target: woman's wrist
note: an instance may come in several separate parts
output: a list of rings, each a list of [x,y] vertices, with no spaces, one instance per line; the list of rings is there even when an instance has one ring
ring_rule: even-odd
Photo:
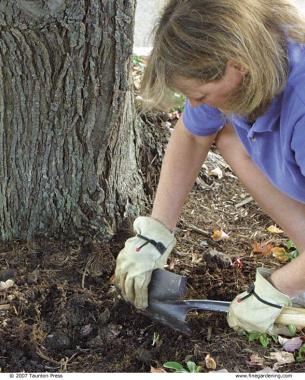
[[[161,224],[172,233],[174,233],[175,228],[175,224],[169,221],[164,218],[157,216],[156,216],[153,214],[152,213],[150,217],[155,220]]]
[[[281,292],[289,296],[290,297],[294,297],[299,294],[305,292],[304,272],[299,270],[298,265],[297,258],[294,261],[287,264],[281,268],[272,273],[269,279],[270,283],[277,289]]]

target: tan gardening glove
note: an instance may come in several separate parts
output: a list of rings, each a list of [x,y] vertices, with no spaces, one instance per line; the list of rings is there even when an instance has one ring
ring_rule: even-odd
[[[175,245],[176,241],[174,234],[161,223],[150,217],[138,217],[135,221],[133,226],[137,235],[127,240],[124,247],[118,255],[115,273],[115,284],[120,290],[123,297],[135,305],[138,309],[145,309],[148,305],[148,288],[153,270],[159,268],[163,268],[171,251]]]
[[[230,327],[237,331],[243,330],[248,332],[252,332],[256,331],[261,332],[266,332],[270,334],[277,334],[280,330],[274,323],[277,318],[281,313],[283,306],[291,306],[291,301],[289,297],[275,288],[267,279],[271,274],[271,270],[264,268],[258,268],[256,272],[256,279],[253,288],[239,295],[232,301],[227,318],[228,323]]]

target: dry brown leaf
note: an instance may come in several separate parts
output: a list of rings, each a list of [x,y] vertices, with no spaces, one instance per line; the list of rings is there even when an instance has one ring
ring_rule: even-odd
[[[275,372],[272,368],[268,367],[266,367],[260,370],[255,372],[256,373],[275,373]]]
[[[272,254],[274,254],[276,258],[276,256],[281,256],[286,255],[286,252],[285,248],[276,246],[277,247],[272,248]]]
[[[223,178],[223,174],[222,170],[218,167],[216,167],[216,168],[209,171],[208,174],[210,176],[217,177],[219,179]]]
[[[110,285],[114,285],[115,281],[115,273],[112,273],[114,274],[110,277],[109,282]]]
[[[224,232],[225,231],[219,230],[213,230],[212,239],[215,241],[219,241],[224,240],[229,238],[229,235]]]
[[[9,279],[5,281],[0,281],[0,290],[4,290],[8,289],[14,285],[14,281],[11,279]]]
[[[211,354],[207,354],[205,358],[205,364],[208,370],[209,369],[215,370],[217,366],[215,360],[209,355]]]
[[[151,366],[150,371],[150,373],[168,373],[162,368],[155,368]]]
[[[198,263],[202,262],[203,259],[200,254],[193,252],[191,254],[191,262],[195,264],[200,264]]]
[[[270,354],[270,358],[277,361],[277,364],[282,365],[292,363],[296,362],[295,361],[294,355],[292,353],[284,351],[280,351],[278,352],[271,352]]]
[[[283,230],[282,230],[274,225],[272,225],[268,227],[267,230],[268,232],[276,234],[280,234],[283,233]]]
[[[176,261],[172,256],[169,264],[169,270],[173,270],[176,264]]]
[[[255,242],[253,243],[252,244],[252,253],[255,254],[263,254],[261,255],[266,256],[270,255],[273,248],[273,245],[270,243],[267,244]]]
[[[272,256],[278,259],[281,263],[285,263],[285,262],[289,261],[289,256],[288,258],[287,253],[285,249],[286,248],[280,247],[275,247],[271,249],[272,253]]]
[[[265,359],[256,354],[252,354],[250,357],[249,365],[250,363],[250,365],[254,365],[263,366],[265,362]]]

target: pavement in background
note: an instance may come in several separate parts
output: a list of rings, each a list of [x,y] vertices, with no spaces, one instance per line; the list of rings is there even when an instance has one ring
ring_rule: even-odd
[[[137,0],[137,6],[135,18],[135,24],[134,47],[134,53],[138,55],[148,55],[150,51],[152,45],[151,40],[151,33],[156,20],[167,0]],[[300,9],[305,13],[305,0],[294,0]]]

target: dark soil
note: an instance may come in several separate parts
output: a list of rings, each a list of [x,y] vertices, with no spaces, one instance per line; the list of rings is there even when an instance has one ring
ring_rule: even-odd
[[[40,240],[31,243],[15,241],[10,243],[0,243],[0,281],[14,279],[14,287],[0,291],[0,372],[150,372],[152,368],[161,368],[166,361],[176,361],[184,364],[190,360],[202,365],[202,372],[211,371],[205,365],[205,358],[208,353],[217,363],[217,370],[225,369],[230,372],[255,372],[265,367],[273,368],[275,362],[269,358],[270,352],[282,350],[280,344],[273,342],[265,349],[257,342],[248,342],[247,336],[239,335],[229,328],[224,314],[208,312],[190,313],[189,323],[193,331],[192,337],[188,337],[150,320],[121,299],[113,285],[115,259],[130,233],[120,232],[109,244],[93,241],[69,241],[63,242]],[[210,162],[202,171],[198,180],[184,207],[177,230],[178,243],[172,255],[167,269],[188,276],[189,297],[222,300],[231,300],[254,280],[256,267],[263,265],[273,268],[283,265],[270,254],[252,254],[252,246],[254,242],[276,246],[282,245],[288,240],[284,234],[271,234],[265,229],[274,223],[258,208],[254,201],[246,202],[248,196],[228,167],[222,166],[223,178],[219,179],[207,174],[214,164]],[[157,170],[153,168],[153,161],[159,166],[162,153],[159,149],[150,159],[145,174],[148,187],[157,183]],[[281,366],[280,372],[304,372],[304,362]],[[214,229],[221,229],[230,235],[227,240],[213,241],[212,234]],[[250,358],[254,354],[260,356],[265,363],[256,366]],[[174,117],[166,115],[163,119],[166,128],[174,121]],[[144,122],[156,125],[148,116]]]
[[[204,365],[204,358],[208,353],[215,359],[218,369],[226,369],[231,372],[255,372],[263,367],[251,365],[249,357],[253,354],[258,354],[266,360],[264,366],[272,367],[275,362],[267,358],[271,351],[281,350],[277,342],[264,349],[256,342],[249,343],[246,337],[238,335],[228,327],[224,314],[207,312],[191,314],[190,321],[193,331],[192,337],[186,337],[143,316],[119,297],[112,283],[111,277],[115,267],[115,258],[123,246],[127,235],[123,233],[117,236],[108,244],[94,242],[64,242],[47,241],[2,243],[0,247],[1,281],[12,279],[16,282],[13,287],[1,292],[1,305],[8,305],[8,310],[0,310],[0,366],[2,372],[15,371],[42,372],[46,371],[91,372],[149,372],[151,367],[159,368],[168,360],[184,363],[190,359],[198,364],[203,362],[203,371],[209,371]],[[190,297],[230,300],[253,280],[256,267],[263,264],[274,268],[280,265],[271,255],[253,255],[251,245],[254,241],[261,242],[270,241],[276,245],[286,242],[286,237],[282,235],[270,235],[265,228],[274,223],[261,212],[253,201],[236,209],[236,205],[245,198],[246,194],[228,168],[221,179],[210,178],[210,187],[206,189],[194,188],[183,211],[177,233],[178,243],[167,269],[188,276]],[[221,228],[230,235],[229,239],[216,242],[211,238],[213,228]],[[304,362],[281,367],[282,372],[304,372]],[[244,266],[241,270],[236,266],[235,258],[242,258]],[[196,227],[207,231],[198,232]]]

